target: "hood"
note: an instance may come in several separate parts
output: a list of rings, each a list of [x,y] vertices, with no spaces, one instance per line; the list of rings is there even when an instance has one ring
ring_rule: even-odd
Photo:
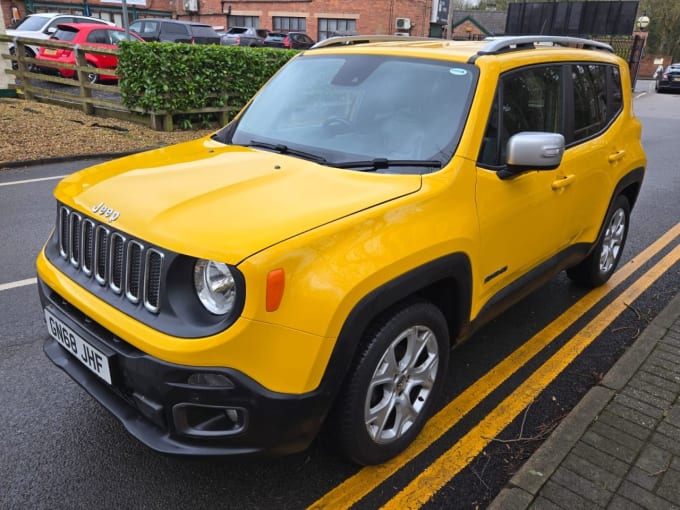
[[[281,154],[241,147],[226,146],[209,137],[104,163],[76,173],[62,180],[54,191],[58,200],[134,237],[180,253],[236,264],[255,252],[314,228],[371,207],[417,191],[421,185],[420,175],[388,175],[336,169]],[[99,213],[110,209],[108,217]]]

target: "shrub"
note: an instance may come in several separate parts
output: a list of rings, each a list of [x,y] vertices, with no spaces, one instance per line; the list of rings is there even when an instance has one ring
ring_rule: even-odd
[[[290,50],[209,45],[193,45],[173,43],[147,43],[125,42],[120,45],[117,75],[121,76],[120,86],[122,102],[128,109],[140,108],[144,111],[179,113],[195,109],[226,106],[233,112],[239,111],[255,93],[281,66],[298,52]]]

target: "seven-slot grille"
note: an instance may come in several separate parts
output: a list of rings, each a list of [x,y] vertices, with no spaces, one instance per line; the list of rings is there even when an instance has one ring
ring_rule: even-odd
[[[135,304],[142,302],[145,308],[153,313],[159,313],[161,297],[161,277],[164,254],[156,249],[145,247],[140,241],[128,238],[123,234],[63,206],[58,207],[58,239],[60,255],[74,267],[88,277],[92,277],[102,286],[106,286],[116,294],[124,294],[129,301]]]

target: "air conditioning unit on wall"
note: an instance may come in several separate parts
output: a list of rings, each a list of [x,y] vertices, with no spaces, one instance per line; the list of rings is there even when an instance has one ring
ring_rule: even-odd
[[[411,27],[411,20],[408,18],[396,18],[396,20],[395,24],[397,29],[406,30],[410,29]]]
[[[184,6],[184,10],[186,11],[193,12],[197,12],[198,10],[198,0],[184,0],[183,4]]]

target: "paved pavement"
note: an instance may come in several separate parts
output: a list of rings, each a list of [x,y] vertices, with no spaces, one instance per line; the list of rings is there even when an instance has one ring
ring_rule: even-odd
[[[680,293],[660,313],[612,368],[597,386],[593,387],[499,494],[488,508],[495,510],[539,509],[544,510],[562,509],[569,510],[598,508],[617,509],[680,509]]]

